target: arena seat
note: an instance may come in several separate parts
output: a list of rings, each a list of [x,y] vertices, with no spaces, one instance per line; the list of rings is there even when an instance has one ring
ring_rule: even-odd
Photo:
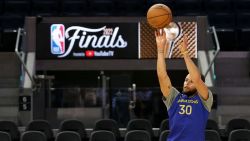
[[[151,124],[148,120],[144,119],[133,119],[129,121],[127,127],[127,132],[134,130],[143,130],[147,131],[150,135],[152,137],[154,137],[152,129],[152,125]]]
[[[11,141],[11,138],[9,134],[5,132],[0,131],[0,137],[1,141]]]
[[[98,131],[94,131],[91,133],[89,141],[116,141],[116,138],[113,132],[109,131],[102,130]]]
[[[27,124],[26,131],[39,131],[43,132],[46,136],[48,141],[52,141],[54,140],[53,133],[51,126],[48,121],[44,120],[35,120],[31,121],[28,125]]]
[[[59,14],[59,4],[57,0],[32,0],[32,4],[31,13],[33,16],[41,15],[39,16],[58,16]]]
[[[80,121],[75,119],[68,119],[70,120],[66,120],[62,122],[59,128],[60,133],[61,132],[66,131],[73,131],[79,134],[81,138],[82,141],[86,140],[87,136],[87,135],[84,124]]]
[[[170,132],[169,130],[165,130],[161,132],[159,137],[159,141],[166,141],[168,136]]]
[[[240,129],[232,131],[229,135],[229,140],[227,141],[250,141],[250,130],[244,129]]]
[[[71,131],[64,131],[59,133],[58,133],[56,137],[55,141],[81,141],[81,138],[79,134],[75,132]]]
[[[135,130],[127,132],[125,136],[125,140],[123,141],[151,141],[151,139],[150,135],[147,131],[139,130]]]
[[[242,119],[238,118],[240,119],[233,119],[228,122],[226,126],[226,134],[229,135],[233,130],[242,129],[246,129],[250,130],[250,125],[249,121],[245,120],[247,119]]]
[[[46,141],[47,140],[46,136],[43,132],[37,131],[27,131],[23,133],[21,137],[21,141]]]
[[[0,131],[9,133],[10,136],[12,141],[19,141],[20,135],[20,133],[17,126],[14,122],[10,121],[0,121]]]
[[[121,137],[118,125],[116,121],[112,119],[101,119],[97,121],[96,122],[94,127],[94,131],[105,130],[113,132],[117,139],[119,139]]]
[[[115,14],[114,12],[115,10],[115,5],[113,0],[93,0],[89,1],[89,11],[91,16],[111,16]]]
[[[215,120],[209,119],[208,120],[206,126],[206,130],[214,130],[218,132],[219,132],[219,128],[217,122]]]
[[[169,130],[169,119],[164,119],[161,123],[160,125],[159,134],[164,131],[167,130]]]
[[[61,15],[64,16],[87,16],[88,14],[88,5],[87,0],[63,0],[61,1],[62,5],[61,10]]]
[[[7,0],[5,1],[4,14],[7,15],[15,15],[24,16],[22,17],[29,15],[30,15],[31,5],[31,4],[30,0]]]
[[[206,130],[205,133],[205,140],[208,141],[221,141],[221,139],[219,133],[215,130]]]

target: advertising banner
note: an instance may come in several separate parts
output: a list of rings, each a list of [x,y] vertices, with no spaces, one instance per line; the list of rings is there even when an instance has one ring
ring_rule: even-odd
[[[110,23],[98,21],[100,22],[86,23],[41,23],[37,24],[36,51],[36,56],[38,60],[48,59],[152,59],[157,58],[157,52],[154,31],[156,30],[148,25],[147,21],[133,22]],[[197,58],[197,21],[177,21],[175,22],[171,22],[169,26],[164,29],[167,34],[167,38],[170,42],[170,46],[167,51],[166,58],[183,58],[178,48],[181,44],[183,39],[183,35],[186,34],[188,39],[188,52],[191,58]]]
[[[139,41],[138,32],[138,23],[82,23],[78,24],[70,23],[65,24],[59,23],[55,23],[51,24],[47,23],[37,24],[37,38],[36,55],[37,59],[105,59],[138,59],[138,39]]]

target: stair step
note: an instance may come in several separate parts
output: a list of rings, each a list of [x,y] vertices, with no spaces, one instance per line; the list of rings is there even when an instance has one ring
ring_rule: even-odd
[[[240,106],[245,105],[249,105],[250,107],[250,102],[249,104],[250,98],[249,96],[250,92],[250,87],[239,87],[235,86],[233,87],[229,86],[231,87],[217,87],[213,90],[212,91],[218,95],[218,103],[221,105],[238,105]]]
[[[0,54],[0,63],[1,69],[0,78],[17,78],[21,75],[20,74],[21,65],[16,54],[12,52],[3,52],[1,53]]]
[[[19,89],[20,88],[0,88],[0,106],[18,106]]]
[[[5,107],[0,107],[0,111],[1,115],[0,118],[11,117],[17,117],[18,115],[18,106],[3,106]]]

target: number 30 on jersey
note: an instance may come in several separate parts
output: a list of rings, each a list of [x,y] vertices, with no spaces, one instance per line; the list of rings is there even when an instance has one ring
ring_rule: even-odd
[[[192,106],[190,105],[180,105],[179,104],[180,108],[179,114],[183,114],[190,115],[192,114]]]

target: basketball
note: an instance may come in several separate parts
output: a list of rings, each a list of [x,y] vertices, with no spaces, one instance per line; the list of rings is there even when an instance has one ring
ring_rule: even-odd
[[[152,28],[160,29],[166,27],[172,20],[172,14],[171,9],[167,6],[163,4],[155,4],[149,8],[147,14],[147,20],[150,26],[154,27]]]

